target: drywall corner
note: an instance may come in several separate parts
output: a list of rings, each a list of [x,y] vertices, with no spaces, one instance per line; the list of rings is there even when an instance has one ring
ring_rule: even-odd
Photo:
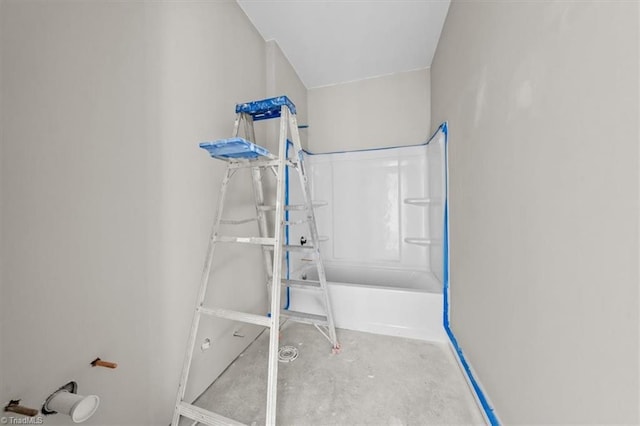
[[[637,403],[638,411],[638,418],[640,421],[640,356],[638,356],[638,399]],[[640,167],[638,167],[638,196],[639,204],[638,208],[640,212]],[[640,107],[638,108],[637,127],[638,136],[640,134]],[[637,26],[640,33],[640,7],[638,7],[637,14]],[[640,72],[640,43],[638,43],[638,58],[637,67]],[[639,312],[640,310],[640,280],[638,280],[638,300]],[[640,327],[638,327],[638,351],[640,355]],[[639,221],[638,226],[638,241],[640,241],[640,214],[637,215]],[[638,84],[638,91],[637,96],[640,101],[640,84]],[[640,148],[638,151],[638,163],[640,166]],[[640,262],[638,262],[638,275],[640,278]]]
[[[3,354],[5,346],[5,317],[7,310],[5,306],[6,300],[4,297],[0,297],[0,405],[5,403],[9,399],[6,394],[5,386],[4,373],[7,369],[3,362],[4,357]],[[3,176],[2,172],[3,166],[3,148],[4,144],[3,139],[3,111],[4,107],[3,102],[3,61],[2,54],[0,54],[0,241],[3,241],[2,223],[3,201],[2,191],[3,185]],[[3,46],[4,10],[4,2],[0,0],[0,46]],[[0,247],[0,295],[4,294],[3,281],[3,268],[4,258]]]
[[[285,95],[289,97],[296,106],[298,125],[304,125],[308,124],[308,93],[307,89],[288,59],[275,40],[265,41],[266,45],[266,83],[267,97]],[[276,120],[269,121],[270,144],[273,146],[267,146],[271,151],[277,153],[277,149],[276,144],[278,128]],[[300,129],[301,144],[304,149],[308,148],[308,137],[306,129]]]

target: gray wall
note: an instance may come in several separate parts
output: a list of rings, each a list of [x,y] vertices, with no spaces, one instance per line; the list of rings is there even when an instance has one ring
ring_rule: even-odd
[[[147,152],[152,146],[147,134],[154,127],[148,120],[151,104],[143,98],[155,80],[149,80],[144,52],[147,27],[142,20],[144,9],[138,5],[2,1],[2,39],[2,108],[2,193],[7,205],[3,205],[1,250],[2,268],[1,310],[2,322],[1,346],[3,378],[0,403],[20,397],[24,404],[38,409],[48,394],[70,380],[78,380],[81,392],[99,394],[103,405],[93,420],[109,423],[111,406],[121,406],[121,414],[137,425],[148,420],[149,401],[145,396],[134,405],[119,388],[126,387],[129,395],[146,395],[149,381],[150,349],[146,270],[149,239],[145,219],[155,214],[147,193],[153,167]],[[97,356],[120,363],[118,370],[92,370],[88,363]],[[47,424],[70,424],[71,420],[56,416],[47,420]]]
[[[311,89],[308,96],[309,112],[309,144],[311,152],[325,152],[416,144],[424,142],[430,135],[430,69],[421,69]]]
[[[266,44],[234,1],[139,2],[1,1],[0,35],[1,147],[0,178],[3,207],[1,216],[0,331],[0,404],[21,397],[25,405],[39,408],[47,395],[69,380],[78,380],[81,393],[96,393],[103,399],[97,414],[85,424],[104,425],[169,424],[177,384],[223,166],[197,147],[198,142],[232,135],[235,103],[266,96]],[[213,267],[219,284],[211,294],[218,305],[266,313],[266,292],[261,267],[250,268],[229,251]],[[197,343],[209,336],[216,350],[197,351],[189,396],[200,394],[257,333],[256,328],[243,329],[244,338],[231,337],[236,328],[231,322],[205,322]],[[234,212],[242,214],[253,209],[250,187],[235,186],[229,199]],[[120,363],[116,370],[93,369],[87,364],[97,356]],[[70,418],[59,415],[47,418],[47,424],[71,424]],[[257,249],[250,259],[260,266],[260,253]],[[287,64],[279,62],[281,73]]]
[[[449,120],[450,132],[451,322],[462,346],[504,423],[639,423],[638,413],[638,281],[639,248],[638,117],[638,2],[472,2],[453,1],[431,71],[433,123]]]

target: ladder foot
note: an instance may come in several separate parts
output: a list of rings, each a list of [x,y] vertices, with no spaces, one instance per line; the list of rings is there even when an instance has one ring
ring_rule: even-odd
[[[336,343],[333,347],[332,350],[332,354],[335,355],[340,354],[342,348],[341,347],[340,343]]]

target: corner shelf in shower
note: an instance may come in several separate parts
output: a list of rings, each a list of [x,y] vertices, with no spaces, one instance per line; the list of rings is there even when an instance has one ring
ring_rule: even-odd
[[[437,198],[407,198],[403,200],[405,204],[420,206],[424,206],[441,204],[441,200]]]
[[[442,243],[442,240],[438,239],[423,238],[415,237],[406,237],[408,238],[404,238],[404,242],[408,244],[411,244],[423,246],[438,245]]]

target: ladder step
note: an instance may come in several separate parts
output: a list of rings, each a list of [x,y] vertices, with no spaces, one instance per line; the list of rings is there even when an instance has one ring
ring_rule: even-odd
[[[294,225],[298,225],[308,223],[308,219],[301,219],[303,220],[288,221],[284,221],[284,225],[290,225],[288,226]]]
[[[198,307],[198,312],[208,315],[231,320],[268,327],[271,327],[271,318],[266,316],[247,313],[219,308],[212,308]]]
[[[231,225],[238,225],[253,222],[258,220],[258,218],[248,218],[246,219],[235,220],[227,219],[221,219],[220,223],[222,224]]]
[[[256,121],[280,117],[281,113],[281,106],[286,105],[292,114],[296,114],[296,107],[287,96],[279,96],[277,97],[239,104],[236,105],[236,113],[246,113],[252,116],[254,121]]]
[[[271,159],[264,160],[242,161],[234,161],[229,164],[229,168],[233,169],[237,169],[259,167],[263,168],[274,167],[280,167],[280,161],[274,156],[271,157]],[[293,162],[289,160],[285,160],[285,165],[293,168],[297,168],[298,164]]]
[[[275,246],[275,238],[253,237],[244,237],[222,236],[217,236],[214,241],[224,243],[237,243],[254,244],[271,246]]]
[[[181,415],[188,418],[210,426],[217,426],[234,425],[239,426],[244,424],[228,418],[216,413],[214,413],[204,409],[185,402],[180,402],[179,406],[177,407],[180,414]]]
[[[281,279],[281,283],[289,287],[308,289],[318,290],[322,290],[321,284],[319,281],[309,280],[301,280],[285,279]]]
[[[297,245],[284,245],[282,246],[284,251],[293,252],[305,252],[309,254],[309,255],[313,255],[316,251],[315,247],[310,245],[303,245],[305,246]],[[265,248],[272,251],[274,248],[274,246],[265,246]],[[314,261],[318,261],[315,259],[308,259]]]
[[[300,205],[286,205],[284,210],[293,211],[302,211],[307,209],[307,204],[302,204]],[[271,211],[276,210],[276,205],[264,205],[262,206],[258,206],[259,209],[263,211]],[[324,201],[318,201],[312,203],[314,208],[316,207],[320,207],[328,205],[328,203]]]
[[[281,310],[281,316],[296,322],[311,324],[319,325],[328,326],[328,320],[326,316],[306,313],[296,311],[288,310]]]

